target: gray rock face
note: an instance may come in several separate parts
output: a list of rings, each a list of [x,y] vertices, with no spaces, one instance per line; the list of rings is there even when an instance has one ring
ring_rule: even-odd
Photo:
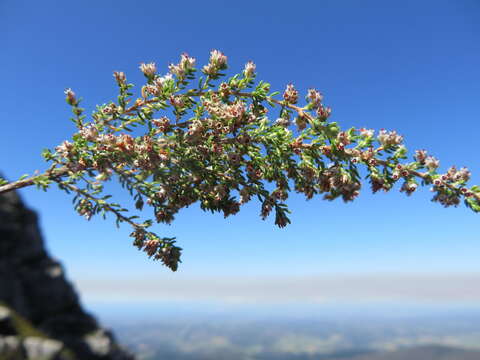
[[[25,355],[22,348],[21,343],[19,338],[15,336],[6,336],[4,337],[0,337],[0,354],[2,358],[18,360],[25,359]]]
[[[63,343],[56,340],[45,339],[38,337],[26,337],[23,341],[23,346],[25,350],[25,354],[27,359],[39,359],[52,360],[58,358],[63,347]]]
[[[65,278],[63,269],[60,263],[50,258],[45,249],[35,212],[26,207],[15,192],[0,195],[0,306],[0,326],[0,359],[8,352],[13,358],[38,359],[40,353],[44,359],[57,359],[61,350],[65,345],[78,359],[93,360],[129,360],[134,358],[117,345],[111,333],[102,329],[93,317],[85,312],[80,305],[78,297],[72,286]],[[9,309],[12,309],[22,317],[27,320],[41,333],[46,335],[44,339],[33,337],[26,337],[17,330],[12,322]]]

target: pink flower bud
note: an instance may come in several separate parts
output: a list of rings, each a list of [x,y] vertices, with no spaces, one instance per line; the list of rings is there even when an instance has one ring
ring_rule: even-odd
[[[120,85],[124,85],[126,82],[126,76],[123,72],[119,72],[115,71],[113,74],[119,86]]]
[[[94,141],[97,139],[98,135],[98,131],[96,127],[92,125],[88,125],[84,127],[79,131],[79,132],[82,137],[83,137],[88,141]]]
[[[185,69],[183,68],[179,65],[170,64],[169,67],[169,71],[178,78],[183,79],[185,76]]]
[[[187,71],[192,69],[195,67],[196,59],[192,57],[190,57],[187,53],[183,53],[181,56],[181,59],[179,64],[183,69]]]
[[[154,77],[157,71],[157,67],[156,67],[155,63],[151,63],[145,64],[146,63],[141,63],[140,67],[139,67],[143,74],[149,79]]]
[[[402,192],[404,192],[409,196],[416,190],[418,185],[415,183],[409,182],[405,182],[402,186],[400,190]]]
[[[432,156],[427,156],[425,160],[425,165],[431,172],[439,167],[439,160],[438,160]]]
[[[426,150],[416,150],[415,155],[415,157],[416,161],[420,163],[420,164],[424,164],[427,156],[427,154]]]
[[[251,61],[249,61],[245,66],[244,71],[244,75],[246,78],[250,78],[254,77],[256,68],[256,65]]]
[[[78,102],[76,98],[76,94],[74,93],[72,89],[68,88],[64,91],[64,93],[66,96],[66,100],[69,105],[74,106],[78,104]]]
[[[289,84],[284,92],[283,97],[286,102],[292,104],[296,104],[298,100],[298,91],[295,89],[293,84]]]
[[[220,69],[225,69],[227,64],[227,58],[221,51],[217,50],[212,50],[210,54],[210,64],[212,64],[216,67]]]
[[[369,129],[361,128],[360,131],[360,135],[367,138],[370,138],[374,136],[374,131],[373,129]]]
[[[73,148],[73,144],[67,141],[64,141],[61,145],[57,146],[55,150],[62,156],[64,157],[68,157]]]
[[[318,110],[317,108],[317,114],[320,119],[324,120],[328,118],[331,114],[332,111],[331,108],[322,106],[319,106]]]
[[[144,85],[141,90],[142,93],[142,97],[146,98],[151,95],[156,96],[158,96],[160,93],[159,89],[157,86],[151,85]]]
[[[396,131],[387,132],[386,130],[382,129],[381,129],[378,136],[377,137],[378,141],[382,144],[383,147],[387,147],[399,145],[403,141],[403,137],[397,134]]]
[[[459,171],[455,173],[454,178],[456,181],[460,181],[465,182],[469,180],[471,175],[470,171],[466,168],[464,167],[459,170]]]
[[[145,246],[144,250],[147,254],[150,257],[154,255],[156,253],[159,246],[160,245],[158,240],[153,239],[145,242],[144,245]]]
[[[320,105],[323,98],[322,94],[315,89],[309,89],[308,91],[307,98],[310,102],[315,108],[319,106]]]
[[[202,69],[203,72],[208,75],[215,75],[217,72],[217,68],[212,64],[206,64]]]
[[[154,81],[155,85],[161,90],[167,83],[173,80],[173,78],[172,74],[166,74],[165,76],[161,77],[157,77]]]

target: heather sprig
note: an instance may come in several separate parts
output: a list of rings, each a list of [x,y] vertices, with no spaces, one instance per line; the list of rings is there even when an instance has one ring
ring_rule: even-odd
[[[339,198],[346,202],[354,200],[359,194],[362,185],[359,167],[364,167],[373,192],[390,190],[400,180],[400,190],[410,196],[421,185],[431,185],[433,200],[445,206],[456,206],[462,201],[475,212],[480,212],[480,186],[466,187],[471,174],[467,168],[450,167],[446,173],[438,173],[439,161],[424,150],[417,150],[409,161],[402,137],[394,131],[349,128],[342,130],[336,122],[330,121],[331,109],[323,104],[323,96],[317,89],[308,89],[304,104],[299,104],[301,96],[293,84],[288,84],[281,97],[277,99],[278,92],[270,92],[270,84],[263,81],[256,82],[256,65],[250,60],[240,72],[230,77],[222,72],[227,70],[228,58],[221,52],[213,49],[208,63],[201,68],[202,75],[198,78],[195,59],[184,53],[177,64],[169,64],[167,74],[159,74],[155,63],[142,63],[140,69],[146,79],[138,97],[134,99],[133,86],[122,71],[113,72],[120,93],[116,100],[97,107],[88,123],[76,95],[70,88],[65,91],[67,105],[72,107],[73,121],[77,129],[71,139],[63,142],[52,151],[44,150],[43,157],[52,165],[43,173],[10,182],[0,180],[0,193],[32,185],[46,190],[53,182],[66,192],[74,194],[74,209],[88,220],[96,215],[106,216],[109,212],[115,217],[117,225],[127,223],[131,226],[134,245],[173,270],[177,269],[182,249],[176,245],[175,238],[160,237],[150,230],[155,222],[170,224],[181,209],[198,202],[203,211],[222,212],[225,217],[236,214],[244,204],[256,197],[260,202],[260,214],[263,220],[274,210],[276,226],[283,227],[290,223],[286,201],[293,190],[310,199],[319,194],[329,201]],[[144,220],[128,215],[128,208],[112,201],[103,184],[114,177],[131,196],[133,205],[137,210],[150,209],[152,217]]]

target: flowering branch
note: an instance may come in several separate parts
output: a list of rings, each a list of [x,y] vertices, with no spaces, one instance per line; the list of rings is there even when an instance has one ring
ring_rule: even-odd
[[[98,106],[88,123],[76,95],[70,88],[65,91],[67,103],[71,106],[77,131],[70,141],[65,141],[53,151],[45,150],[42,156],[53,164],[46,172],[9,183],[0,179],[0,193],[34,185],[45,190],[54,182],[65,192],[74,192],[74,210],[88,219],[97,214],[113,214],[118,224],[124,222],[133,227],[134,245],[175,271],[180,261],[181,249],[175,245],[175,238],[161,238],[149,230],[154,220],[136,222],[137,216],[125,216],[128,210],[110,200],[110,195],[103,195],[105,182],[115,176],[133,198],[136,209],[142,210],[145,205],[151,207],[156,222],[170,224],[179,210],[198,201],[203,211],[223,212],[225,217],[236,214],[242,206],[256,196],[260,201],[263,220],[275,209],[275,224],[282,228],[290,222],[285,202],[293,189],[310,199],[317,194],[323,194],[324,199],[333,200],[340,197],[346,202],[354,200],[359,194],[361,186],[360,165],[365,167],[372,191],[389,191],[399,180],[403,181],[400,190],[410,196],[420,185],[432,185],[433,200],[445,206],[456,206],[462,201],[475,212],[480,212],[480,186],[466,187],[471,172],[465,168],[450,167],[446,173],[438,173],[439,161],[424,150],[417,150],[412,160],[407,162],[407,150],[403,144],[403,138],[394,131],[358,129],[341,130],[336,122],[329,121],[331,109],[323,105],[323,95],[315,89],[308,89],[304,106],[298,105],[299,93],[292,84],[287,85],[281,99],[275,98],[279,93],[270,93],[270,85],[262,81],[256,83],[255,63],[248,62],[242,72],[229,78],[221,71],[227,70],[227,57],[219,51],[212,50],[208,64],[202,67],[203,76],[196,78],[195,59],[183,53],[178,64],[171,64],[166,75],[158,75],[155,63],[141,64],[140,68],[146,79],[139,98],[133,101],[132,84],[128,84],[124,72],[113,72],[120,92],[117,101]],[[267,106],[279,109],[278,115],[271,118]]]

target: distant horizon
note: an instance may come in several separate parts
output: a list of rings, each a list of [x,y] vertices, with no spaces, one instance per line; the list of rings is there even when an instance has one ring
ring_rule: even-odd
[[[480,303],[480,289],[477,285],[480,281],[480,273],[459,274],[443,273],[426,274],[418,273],[404,274],[400,273],[334,274],[322,274],[306,276],[230,276],[226,275],[206,276],[181,275],[176,273],[157,277],[154,282],[147,278],[134,276],[112,277],[81,277],[73,280],[76,286],[88,301],[99,301],[103,300],[113,302],[131,301],[136,302],[163,301],[182,302],[182,301],[215,302],[229,304],[293,304],[297,303],[310,304],[348,303],[353,299],[361,303],[425,303],[429,304]]]
[[[112,320],[133,320],[139,323],[150,320],[182,318],[193,316],[198,319],[220,319],[225,316],[246,320],[245,315],[249,313],[248,319],[262,320],[267,319],[300,319],[307,318],[319,320],[320,317],[331,318],[339,317],[362,318],[366,317],[387,319],[404,318],[414,318],[444,316],[473,315],[480,317],[480,304],[476,303],[437,304],[423,303],[378,302],[360,303],[351,302],[347,303],[312,304],[228,304],[216,302],[210,302],[184,301],[180,302],[162,301],[81,301],[86,310],[101,318]]]

